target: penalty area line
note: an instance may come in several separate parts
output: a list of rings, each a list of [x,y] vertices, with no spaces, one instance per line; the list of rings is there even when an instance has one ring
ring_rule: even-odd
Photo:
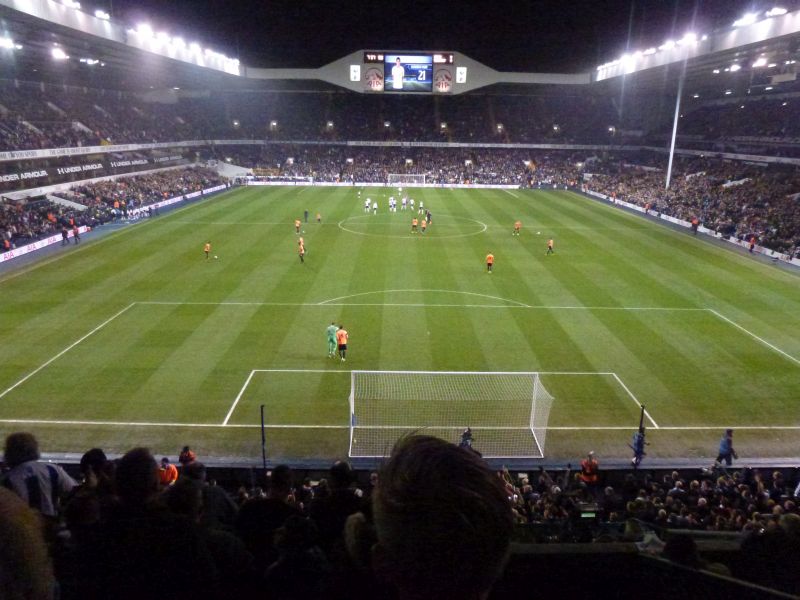
[[[771,349],[798,365],[800,365],[800,360],[794,357],[762,338],[730,319],[713,309],[709,308],[707,310],[722,320],[728,323],[761,343]]]
[[[106,320],[86,334],[51,358],[37,368],[26,375],[21,379],[5,390],[0,395],[0,399],[52,363],[92,335],[104,327],[112,321],[137,304],[133,302]]]
[[[628,395],[635,403],[640,409],[644,410],[644,414],[653,426],[654,428],[659,429],[659,425],[655,422],[649,413],[642,405],[636,397],[630,390],[616,373],[611,374]]]
[[[232,404],[225,418],[222,423],[222,426],[227,426],[228,422],[245,391],[253,377],[256,371],[252,370],[246,380]]]

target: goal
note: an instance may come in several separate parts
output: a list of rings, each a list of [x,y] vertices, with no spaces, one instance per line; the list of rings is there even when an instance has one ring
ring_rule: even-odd
[[[387,184],[390,186],[418,186],[425,185],[426,181],[426,174],[393,174],[389,173],[387,177]]]
[[[487,458],[543,458],[548,418],[554,398],[546,391],[538,372],[384,371],[353,371],[351,375],[350,406],[350,457],[387,457],[397,440],[407,435],[417,433],[435,436],[457,444],[465,428],[470,427],[473,433],[472,447]]]

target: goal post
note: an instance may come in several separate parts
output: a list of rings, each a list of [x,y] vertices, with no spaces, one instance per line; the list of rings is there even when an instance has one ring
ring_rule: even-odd
[[[391,173],[387,175],[387,185],[392,186],[418,186],[425,185],[426,181],[426,174],[395,174]]]
[[[349,457],[384,457],[389,455],[396,441],[404,436],[417,433],[435,436],[457,444],[465,428],[470,427],[473,434],[472,447],[487,458],[540,458],[544,456],[547,424],[553,399],[542,383],[538,372],[395,371],[351,371]]]

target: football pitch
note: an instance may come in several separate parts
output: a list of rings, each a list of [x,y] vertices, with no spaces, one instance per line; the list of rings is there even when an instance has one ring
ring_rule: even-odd
[[[96,445],[115,453],[142,444],[172,456],[187,443],[204,456],[260,458],[260,405],[265,407],[270,460],[327,460],[348,456],[350,371],[438,371],[537,372],[554,400],[547,424],[546,459],[573,460],[592,450],[605,457],[626,457],[642,404],[647,410],[648,457],[711,459],[724,427],[736,428],[736,447],[741,457],[794,457],[800,435],[800,278],[797,274],[566,191],[411,189],[409,194],[433,213],[427,232],[411,234],[411,211],[387,212],[391,188],[255,187],[237,189],[67,249],[0,276],[0,435],[25,429],[36,433],[45,452],[82,452]],[[332,322],[344,325],[350,336],[346,362],[328,357],[325,329]],[[391,416],[398,424],[425,428],[424,410],[411,406]],[[294,220],[310,213],[301,233],[308,251],[301,265]],[[367,195],[380,203],[377,214],[363,212]],[[217,259],[205,260],[203,245],[208,240]],[[488,274],[484,257],[495,255],[494,271]],[[511,236],[516,219],[523,221],[521,236]],[[555,254],[545,255],[547,239],[555,241]],[[493,398],[492,410],[503,411],[502,399]]]

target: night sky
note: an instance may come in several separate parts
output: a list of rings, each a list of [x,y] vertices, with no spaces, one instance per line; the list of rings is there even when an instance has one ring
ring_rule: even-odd
[[[500,71],[576,72],[589,70],[599,64],[617,58],[622,52],[660,45],[670,37],[681,37],[686,31],[706,32],[716,27],[727,26],[750,9],[766,10],[777,4],[792,10],[798,1],[774,2],[751,0],[567,0],[552,1],[454,0],[450,2],[378,0],[339,1],[260,0],[98,0],[98,7],[104,2],[114,18],[120,18],[132,25],[147,21],[155,31],[164,31],[240,59],[247,66],[281,68],[317,68],[358,49],[437,50],[461,52]]]

